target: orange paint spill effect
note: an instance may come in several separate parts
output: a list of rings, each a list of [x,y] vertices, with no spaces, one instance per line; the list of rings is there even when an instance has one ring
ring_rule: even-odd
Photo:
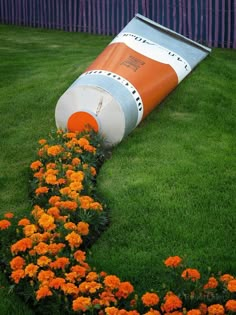
[[[94,131],[98,132],[99,129],[98,124],[96,120],[92,115],[87,112],[74,112],[69,118],[67,123],[67,127],[69,131],[76,132],[81,132],[89,129],[93,129]]]

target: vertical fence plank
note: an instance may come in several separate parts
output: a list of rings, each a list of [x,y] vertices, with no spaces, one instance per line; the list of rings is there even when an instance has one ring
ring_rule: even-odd
[[[192,5],[192,1],[188,1],[187,4],[186,8],[187,16],[187,21],[188,31],[187,36],[190,38],[192,38],[192,12],[193,8]]]
[[[222,0],[222,11],[221,24],[222,22],[221,29],[221,47],[225,47],[224,46],[225,42],[224,44],[225,29],[224,25],[225,21],[225,0]]]
[[[196,1],[194,1],[194,41],[197,41],[198,37],[198,19],[199,21],[198,16],[199,16],[198,13],[199,13],[198,2]]]
[[[234,31],[233,40],[233,48],[236,48],[236,1],[234,1],[234,10],[233,8],[234,12],[233,10],[234,20],[234,24],[233,33]]]
[[[212,0],[209,0],[209,28],[208,33],[209,31],[208,38],[208,45],[212,46],[212,31],[213,33],[212,27],[213,13],[212,4]]]
[[[227,48],[230,48],[231,46],[231,0],[228,0],[228,13],[227,18],[228,22],[227,29],[228,36],[227,37]]]

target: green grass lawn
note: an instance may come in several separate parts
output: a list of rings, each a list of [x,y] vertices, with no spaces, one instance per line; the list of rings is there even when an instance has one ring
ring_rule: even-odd
[[[98,178],[99,190],[111,209],[111,224],[92,248],[89,260],[98,270],[104,270],[132,282],[140,294],[152,288],[158,289],[167,277],[162,261],[170,255],[186,256],[190,267],[197,267],[206,274],[209,265],[214,273],[218,271],[233,273],[236,271],[235,231],[236,181],[236,52],[232,50],[214,49],[211,55],[198,66],[196,70],[164,101],[162,105],[147,117],[135,131],[113,150],[112,158],[103,165]],[[68,87],[95,58],[111,40],[111,37],[14,27],[0,25],[0,111],[1,115],[0,148],[0,212],[13,211],[23,215],[30,211],[30,202],[28,196],[29,165],[36,155],[37,140],[46,137],[51,130],[55,130],[54,110],[57,100]],[[9,295],[3,275],[0,290],[0,314],[33,315],[13,294]]]

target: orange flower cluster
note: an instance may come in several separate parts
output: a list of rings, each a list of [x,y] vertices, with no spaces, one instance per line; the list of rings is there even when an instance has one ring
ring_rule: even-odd
[[[177,256],[168,257],[164,262],[169,271],[178,275],[180,279],[188,280],[183,290],[163,292],[146,292],[140,298],[136,295],[133,285],[127,281],[122,281],[117,275],[109,275],[104,272],[98,273],[86,262],[86,252],[81,249],[82,244],[86,248],[86,241],[97,227],[93,225],[93,217],[98,225],[99,220],[104,214],[104,206],[89,195],[93,189],[96,163],[98,159],[99,149],[94,146],[90,135],[81,135],[71,132],[65,133],[59,130],[56,136],[59,144],[43,139],[39,141],[41,147],[38,152],[38,159],[29,165],[33,173],[33,184],[34,204],[30,218],[17,219],[11,211],[6,213],[3,220],[0,220],[0,231],[5,235],[13,226],[17,227],[15,240],[9,249],[12,256],[9,262],[10,279],[15,285],[22,284],[22,288],[30,288],[29,292],[33,292],[34,303],[43,307],[45,299],[50,301],[50,297],[57,296],[64,302],[66,312],[74,311],[79,314],[120,315],[218,315],[231,314],[236,311],[236,302],[234,298],[236,290],[236,279],[228,273],[218,277],[211,276],[205,286],[200,283],[201,275],[197,269],[186,268],[181,257]],[[206,300],[209,295],[213,302],[221,288],[227,295],[222,304],[212,303]]]

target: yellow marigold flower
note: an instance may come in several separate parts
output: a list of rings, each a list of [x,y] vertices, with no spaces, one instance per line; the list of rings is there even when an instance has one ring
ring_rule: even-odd
[[[18,256],[14,257],[10,262],[10,265],[12,270],[23,269],[23,268],[25,264],[25,260],[20,256]]]
[[[25,268],[25,275],[27,275],[32,278],[32,277],[36,277],[39,267],[39,266],[36,265],[32,263],[28,264]]]
[[[45,256],[42,256],[38,258],[37,261],[38,266],[43,267],[48,266],[50,264],[51,260],[49,257]]]
[[[62,284],[61,288],[64,293],[70,295],[77,295],[79,291],[78,287],[75,284],[71,283],[64,283],[66,284]]]
[[[48,193],[49,189],[48,187],[44,186],[40,187],[35,190],[35,193],[37,196],[41,194],[45,194]]]
[[[84,251],[78,250],[74,253],[74,257],[76,261],[81,263],[81,262],[85,261],[86,257],[86,253]]]
[[[49,281],[49,287],[51,288],[58,289],[62,287],[65,283],[65,279],[63,278],[58,277],[56,278],[55,278]]]
[[[50,156],[56,156],[60,154],[63,150],[63,149],[64,148],[59,145],[54,145],[47,148],[47,154]]]
[[[185,279],[186,280],[190,280],[194,282],[200,279],[200,274],[198,270],[196,269],[186,268],[188,269],[186,269],[182,272],[181,277]]]
[[[22,269],[18,269],[12,272],[10,278],[11,276],[11,278],[17,285],[20,281],[20,280],[24,278],[25,276],[24,270]]]
[[[79,234],[83,235],[84,236],[88,235],[89,233],[89,224],[85,222],[80,221],[77,225],[78,230]]]
[[[68,242],[70,247],[73,249],[78,247],[82,244],[82,240],[80,236],[80,235],[73,231],[74,232],[72,232],[65,237],[65,238]]]
[[[145,306],[150,306],[148,307],[156,305],[159,303],[159,298],[157,294],[155,293],[150,293],[148,292],[144,294],[141,299],[142,299],[142,301]]]
[[[29,237],[36,232],[37,232],[37,226],[34,224],[29,224],[25,226],[23,230],[26,237]]]
[[[201,311],[198,309],[192,309],[188,311],[187,314],[188,315],[201,315]]]
[[[117,276],[113,275],[109,275],[105,277],[104,282],[105,286],[112,290],[114,289],[118,289],[120,285],[120,283],[121,283],[119,278]]]
[[[36,300],[40,301],[39,300],[48,296],[52,296],[53,294],[52,292],[47,285],[44,285],[40,287],[36,292]]]
[[[11,250],[12,254],[18,254],[16,253],[23,251],[21,252],[25,252],[27,249],[31,249],[33,245],[32,240],[29,238],[24,238],[20,240],[15,243],[11,246]]]
[[[39,225],[45,229],[43,230],[51,230],[55,228],[54,219],[54,217],[45,213],[44,214],[43,213],[38,221]]]
[[[50,267],[53,269],[65,269],[66,266],[69,265],[70,262],[68,258],[66,257],[60,257],[58,258],[54,261],[50,263]]]
[[[41,242],[35,246],[34,245],[34,249],[38,255],[46,255],[44,254],[48,253],[48,247],[49,245],[43,242]]]
[[[4,220],[0,220],[0,230],[4,230],[9,228],[11,226],[11,222],[9,220],[3,219]]]
[[[46,176],[45,179],[45,180],[47,184],[56,185],[57,183],[57,179],[56,175],[50,174]]]
[[[165,301],[163,305],[162,303],[161,309],[166,312],[168,313],[181,308],[182,306],[182,302],[180,298],[178,296],[171,292],[170,292],[168,293],[167,293],[164,299]]]
[[[228,300],[225,305],[225,309],[228,311],[232,312],[236,312],[236,300],[234,299],[230,299],[232,300]]]
[[[208,314],[211,315],[224,315],[225,312],[224,307],[220,304],[214,304],[208,307]]]
[[[145,315],[160,315],[162,314],[158,311],[151,308],[149,311],[144,314]]]
[[[228,291],[233,292],[231,293],[236,292],[236,279],[232,279],[234,280],[230,280],[228,283],[227,287]]]
[[[43,145],[47,143],[47,140],[43,139],[41,139],[37,142],[41,145]]]
[[[10,212],[8,212],[4,214],[4,217],[8,219],[10,219],[14,217],[14,213]]]
[[[231,275],[229,274],[225,274],[221,276],[220,279],[221,282],[228,283],[229,281],[234,279],[235,278]]]
[[[215,277],[210,277],[208,280],[207,284],[204,285],[204,289],[213,289],[217,287],[218,286],[218,282]]]
[[[85,312],[91,305],[91,298],[89,297],[83,297],[81,296],[79,297],[74,300],[73,301],[72,307],[74,311],[81,311]]]
[[[24,218],[20,220],[19,219],[18,226],[25,226],[30,224],[31,223],[29,219],[25,218]]]
[[[206,304],[205,303],[201,303],[198,308],[199,308],[199,309],[201,313],[201,315],[206,315],[208,310],[208,308]]]
[[[133,293],[134,289],[133,285],[129,282],[121,282],[119,288],[120,289],[116,292],[116,296],[120,299],[122,298],[127,299],[128,296],[132,293]]]
[[[168,267],[175,268],[179,266],[182,262],[182,259],[178,256],[171,256],[167,258],[164,262],[164,264]]]
[[[40,169],[43,165],[41,162],[42,161],[37,160],[37,161],[32,162],[30,166],[30,168],[34,171],[36,171]]]
[[[50,205],[55,206],[55,204],[61,200],[62,199],[58,196],[52,196],[51,198],[50,196],[49,203]]]

